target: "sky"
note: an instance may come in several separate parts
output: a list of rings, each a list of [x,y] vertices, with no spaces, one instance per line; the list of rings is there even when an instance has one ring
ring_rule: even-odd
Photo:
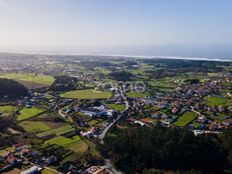
[[[24,52],[28,51],[43,52],[66,52],[124,54],[131,54],[150,55],[154,54],[180,56],[214,56],[232,56],[231,46],[232,44],[232,0],[0,0],[0,51],[18,51]]]

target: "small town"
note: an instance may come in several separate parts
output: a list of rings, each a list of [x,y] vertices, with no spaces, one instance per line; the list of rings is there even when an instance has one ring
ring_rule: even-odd
[[[5,147],[1,145],[0,152],[0,172],[10,174],[32,174],[40,173],[44,174],[57,173],[78,173],[87,174],[120,173],[112,164],[110,160],[102,156],[98,150],[98,146],[103,145],[106,137],[116,136],[118,130],[122,130],[135,127],[149,127],[154,128],[158,126],[169,128],[176,128],[187,129],[193,132],[195,136],[202,134],[217,134],[230,128],[232,124],[232,78],[230,74],[218,73],[205,73],[206,75],[200,78],[171,78],[171,80],[164,82],[165,77],[157,81],[152,80],[150,84],[146,82],[135,85],[137,79],[141,81],[140,76],[137,72],[146,65],[132,61],[131,72],[136,74],[129,82],[121,81],[127,76],[127,72],[123,72],[123,67],[118,66],[121,74],[110,74],[113,79],[109,81],[104,81],[109,79],[100,79],[101,74],[95,68],[96,74],[89,72],[79,72],[78,74],[70,75],[70,69],[64,70],[66,75],[58,76],[53,80],[52,76],[29,73],[13,71],[14,67],[3,64],[1,78],[15,79],[27,87],[29,95],[12,100],[5,94],[1,101],[0,112],[0,116],[6,124],[2,126],[4,132],[5,140],[10,139],[9,135],[14,139],[5,142]],[[103,70],[109,74],[110,70]],[[50,78],[53,81],[48,85]],[[26,79],[21,81],[20,77]],[[164,90],[157,90],[157,88]]]

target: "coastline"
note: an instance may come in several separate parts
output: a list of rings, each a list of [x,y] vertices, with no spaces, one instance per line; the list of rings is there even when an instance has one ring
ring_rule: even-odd
[[[155,55],[153,56],[139,55],[135,55],[117,54],[103,54],[99,53],[93,54],[89,53],[69,53],[65,52],[61,53],[55,52],[8,52],[0,51],[0,54],[18,54],[35,55],[51,55],[49,56],[55,55],[66,56],[64,55],[71,56],[96,56],[113,57],[119,57],[130,58],[147,59],[165,59],[182,60],[188,60],[205,61],[209,61],[226,62],[232,62],[232,57],[231,59],[217,58],[198,57],[184,56],[159,56]]]

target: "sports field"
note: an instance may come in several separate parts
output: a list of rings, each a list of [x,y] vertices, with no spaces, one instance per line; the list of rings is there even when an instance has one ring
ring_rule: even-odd
[[[60,97],[66,98],[81,99],[105,99],[110,98],[112,94],[110,93],[112,92],[104,92],[91,89],[86,89],[88,90],[78,90],[70,91],[60,95]]]

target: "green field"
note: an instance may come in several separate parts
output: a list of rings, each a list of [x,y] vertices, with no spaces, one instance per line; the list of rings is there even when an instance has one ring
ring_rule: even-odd
[[[60,134],[74,130],[74,129],[71,125],[67,124],[64,124],[63,126],[56,128],[47,130],[40,133],[36,134],[38,137],[42,137],[47,136],[53,134],[58,134],[58,135]]]
[[[39,121],[23,121],[18,124],[22,127],[23,127],[24,130],[28,132],[34,132],[32,133],[43,131],[50,129],[52,128],[47,124],[45,122]]]
[[[144,92],[130,92],[126,93],[127,96],[133,98],[143,98],[149,95],[148,93]]]
[[[52,144],[55,144],[59,146],[66,147],[73,143],[77,142],[77,141],[81,140],[80,136],[78,135],[75,136],[71,138],[67,138],[62,136],[57,136],[49,140],[45,141],[45,144],[50,144],[48,145]]]
[[[78,155],[80,155],[87,151],[88,149],[88,145],[81,139],[79,135],[76,135],[71,138],[67,138],[62,136],[57,136],[49,140],[45,141],[45,144],[49,145],[56,144],[56,145],[64,147],[66,149],[68,149],[74,152]]]
[[[15,112],[17,108],[14,106],[9,105],[5,106],[0,106],[0,113],[4,114],[7,113],[7,114],[10,113]]]
[[[92,126],[100,122],[99,120],[95,119],[88,121],[88,124]]]
[[[197,117],[196,113],[192,112],[188,112],[184,113],[184,115],[179,117],[177,121],[173,123],[175,124],[174,125],[183,127],[187,125],[191,122]]]
[[[207,105],[211,106],[215,106],[213,105],[218,106],[222,106],[220,105],[224,106],[229,104],[230,99],[229,98],[221,97],[206,97],[206,99]]]
[[[70,91],[60,95],[60,97],[66,98],[81,99],[105,99],[110,98],[112,94],[110,93],[112,92],[103,92],[90,89],[86,90],[80,90]]]
[[[122,111],[126,108],[125,107],[124,105],[113,104],[108,105],[111,107],[109,108],[111,108],[118,111]]]
[[[157,89],[161,91],[170,91],[176,87],[176,86],[173,79],[165,78],[164,79],[157,81],[151,81],[150,83],[153,88],[153,89]]]
[[[50,85],[54,82],[54,78],[52,76],[35,74],[19,74],[13,73],[11,74],[0,74],[0,78],[5,78],[17,80],[21,81],[25,81],[38,83],[46,85]]]
[[[38,108],[33,106],[32,108],[23,108],[19,113],[19,115],[17,115],[17,120],[20,121],[33,117],[39,114],[44,112],[45,110]]]
[[[47,169],[43,169],[41,172],[41,174],[58,174],[58,172],[52,171]]]

